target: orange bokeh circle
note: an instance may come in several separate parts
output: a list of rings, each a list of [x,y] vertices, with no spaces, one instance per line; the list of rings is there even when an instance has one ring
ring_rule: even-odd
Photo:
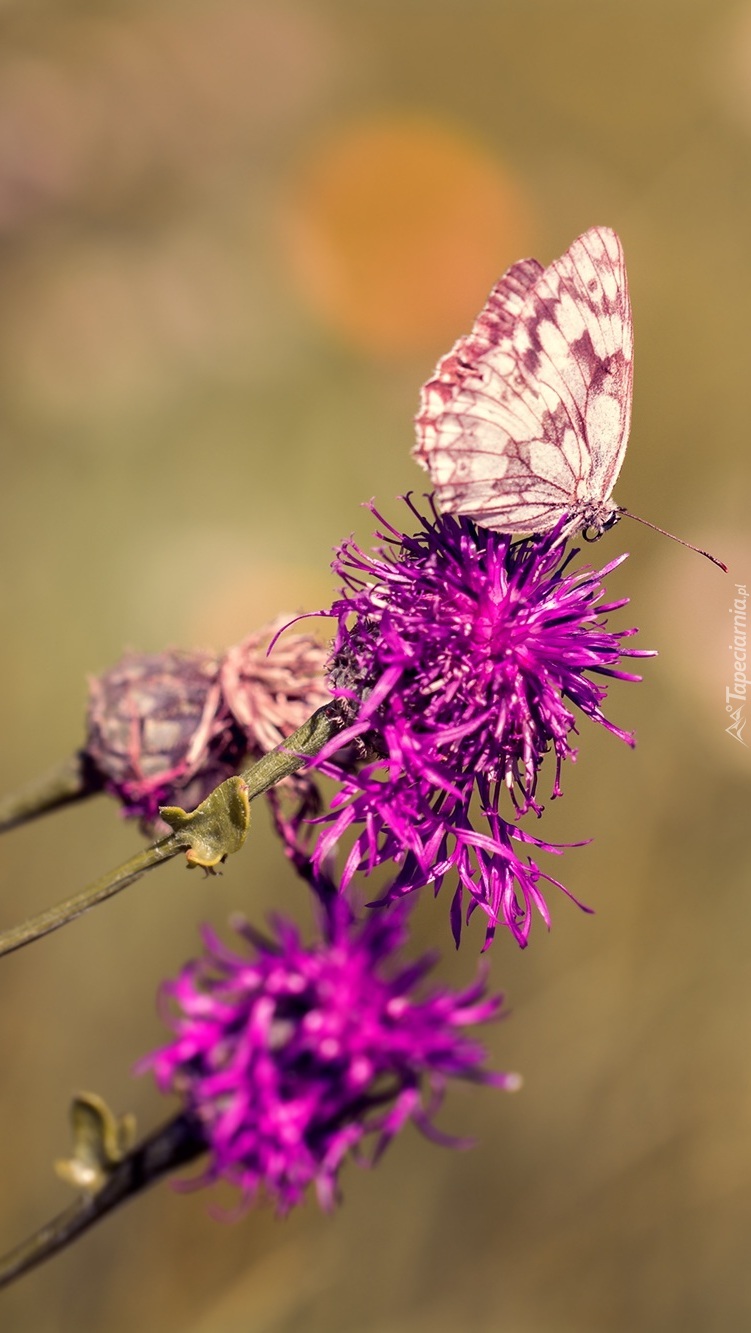
[[[494,281],[508,264],[531,249],[530,210],[519,187],[499,160],[463,133],[426,118],[390,118],[362,122],[317,145],[297,172],[287,202],[283,230],[290,271],[299,293],[322,321],[368,351],[384,354],[415,353],[435,348],[465,332]]]

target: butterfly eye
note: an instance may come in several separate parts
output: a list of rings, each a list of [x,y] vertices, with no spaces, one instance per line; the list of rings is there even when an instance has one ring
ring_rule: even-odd
[[[600,526],[600,533],[610,530],[621,518],[621,513],[618,509],[614,509]]]
[[[621,512],[616,508],[604,518],[597,517],[597,521],[588,525],[582,532],[582,536],[584,540],[590,543],[597,541],[602,535],[606,531],[610,530],[619,520],[621,516]]]

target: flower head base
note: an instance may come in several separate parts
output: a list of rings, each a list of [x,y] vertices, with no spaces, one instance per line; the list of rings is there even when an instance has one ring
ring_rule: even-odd
[[[410,538],[386,523],[376,554],[368,556],[350,541],[339,550],[333,566],[346,583],[343,596],[330,608],[339,625],[329,670],[333,693],[351,701],[353,723],[341,741],[355,735],[366,738],[375,760],[355,777],[344,778],[333,819],[320,841],[320,853],[327,853],[350,825],[361,829],[344,871],[344,881],[360,866],[370,870],[390,858],[404,861],[391,896],[441,878],[451,866],[459,872],[459,884],[488,915],[490,933],[500,919],[525,944],[533,901],[545,911],[537,886],[541,872],[513,849],[520,842],[540,844],[500,816],[501,793],[510,794],[512,819],[531,809],[540,814],[539,773],[546,753],[556,756],[552,796],[560,795],[561,763],[575,756],[576,710],[633,745],[633,738],[604,717],[605,678],[641,679],[619,669],[620,657],[649,655],[621,646],[634,630],[609,631],[604,616],[627,602],[605,603],[601,579],[626,557],[615,560],[598,573],[586,567],[569,573],[575,551],[563,555],[558,532],[517,541],[447,514],[426,519],[407,501],[422,529]],[[475,830],[468,806],[475,792],[479,796],[487,831]],[[324,770],[337,777],[335,765],[324,755]]]
[[[323,940],[314,946],[304,946],[294,925],[276,919],[274,939],[263,937],[247,924],[238,926],[247,953],[235,953],[205,931],[206,954],[164,988],[176,1007],[174,1041],[141,1064],[153,1068],[161,1090],[177,1092],[202,1125],[211,1160],[199,1184],[223,1178],[239,1187],[247,1204],[262,1190],[283,1214],[300,1202],[308,1186],[314,1184],[321,1206],[331,1208],[338,1200],[338,1174],[346,1157],[359,1154],[362,1164],[374,1159],[409,1120],[438,1140],[443,1139],[431,1123],[449,1079],[462,1078],[513,1090],[519,1083],[517,1076],[486,1071],[483,1048],[464,1034],[466,1026],[498,1017],[503,997],[486,997],[482,979],[462,992],[439,990],[421,996],[416,990],[435,960],[426,956],[410,964],[396,958],[407,932],[404,908],[371,913],[363,924],[354,924],[342,900],[333,899]]]
[[[215,786],[236,771],[246,749],[245,737],[222,698],[219,680],[220,659],[210,653],[169,650],[157,655],[126,654],[113,668],[90,681],[87,740],[85,752],[107,791],[119,798],[127,816],[139,818],[147,831],[163,834],[167,830],[158,817],[159,805],[179,803],[190,809],[199,804]]]

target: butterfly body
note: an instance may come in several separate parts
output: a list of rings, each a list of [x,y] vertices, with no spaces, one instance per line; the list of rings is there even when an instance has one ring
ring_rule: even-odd
[[[620,242],[613,230],[597,226],[577,239],[562,258],[545,268],[532,258],[513,265],[495,285],[470,334],[458,341],[423,388],[418,416],[415,457],[429,471],[440,511],[465,515],[492,530],[522,534],[547,532],[562,521],[564,536],[583,529],[599,533],[616,522],[621,512],[611,498],[628,440],[632,394],[633,332],[624,257]]]

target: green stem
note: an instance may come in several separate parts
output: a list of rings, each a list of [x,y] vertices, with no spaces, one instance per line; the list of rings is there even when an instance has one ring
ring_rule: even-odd
[[[249,821],[248,802],[303,766],[341,731],[342,721],[337,705],[327,705],[317,711],[281,745],[242,772],[220,784],[190,815],[176,807],[162,807],[162,815],[174,830],[169,835],[138,853],[116,869],[107,873],[69,899],[0,934],[0,956],[10,953],[62,927],[92,907],[118,893],[150,870],[185,851],[190,865],[201,865],[210,870],[243,845]]]
[[[319,753],[343,727],[338,705],[327,704],[320,708],[285,741],[240,774],[247,783],[250,801],[305,765],[309,759]]]
[[[101,784],[93,783],[84,752],[78,752],[49,772],[20,790],[0,799],[0,833],[55,809],[83,799],[100,789]]]
[[[11,1252],[0,1258],[0,1288],[7,1285],[67,1246],[85,1231],[122,1203],[158,1181],[162,1176],[194,1160],[205,1152],[205,1145],[198,1123],[185,1115],[180,1115],[162,1127],[111,1168],[107,1183],[93,1195],[80,1195],[74,1203]]]
[[[10,953],[53,932],[84,913],[90,908],[120,892],[138,879],[149,870],[177,855],[186,848],[186,841],[180,834],[172,833],[157,843],[139,852],[115,870],[106,874],[69,899],[34,916],[19,925],[0,933],[0,956]]]

